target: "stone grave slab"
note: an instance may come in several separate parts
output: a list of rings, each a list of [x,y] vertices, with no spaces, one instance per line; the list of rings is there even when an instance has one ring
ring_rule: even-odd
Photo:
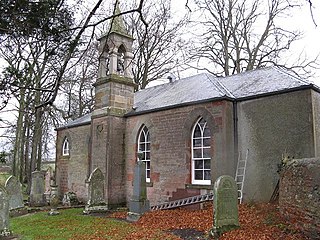
[[[36,207],[48,205],[47,204],[45,197],[45,183],[44,179],[45,177],[45,173],[42,171],[33,171],[31,177],[31,182],[30,201],[30,206],[34,206]]]
[[[142,161],[137,161],[134,171],[133,190],[133,194],[130,200],[129,205],[129,211],[127,216],[127,220],[130,221],[137,221],[143,213],[144,213],[150,210],[150,204],[148,199],[147,198],[146,177],[146,167],[144,162]]]
[[[214,185],[214,226],[211,231],[211,235],[216,239],[224,232],[239,228],[238,205],[237,187],[235,180],[230,176],[224,175],[219,177],[216,181]]]
[[[90,176],[88,180],[88,199],[84,212],[85,214],[89,214],[93,212],[104,212],[108,210],[107,204],[105,201],[105,178],[102,172],[99,168],[96,168],[90,175]]]

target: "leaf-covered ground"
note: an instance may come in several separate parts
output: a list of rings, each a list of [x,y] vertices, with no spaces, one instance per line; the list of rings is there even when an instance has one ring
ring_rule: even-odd
[[[22,239],[55,239],[100,240],[104,239],[121,240],[181,240],[202,240],[207,239],[208,233],[212,227],[213,219],[212,205],[208,205],[205,209],[194,211],[182,209],[156,211],[147,213],[142,216],[138,222],[132,223],[125,221],[126,216],[126,212],[115,212],[111,214],[83,215],[81,209],[77,209],[61,210],[61,214],[56,216],[48,216],[47,212],[42,212],[14,218],[10,219],[11,225],[11,230]],[[307,240],[308,238],[301,233],[295,230],[291,224],[280,217],[277,205],[267,204],[248,205],[244,204],[239,206],[239,216],[241,228],[224,234],[219,240],[230,240],[234,239],[241,240],[266,240],[270,239],[293,240]]]
[[[253,205],[243,204],[239,206],[239,214],[240,228],[224,234],[219,240],[230,240],[234,239],[241,240],[267,240],[271,239],[292,240],[305,240],[309,239],[303,234],[295,229],[290,223],[285,221],[280,215],[277,205],[273,204],[261,204]],[[205,239],[209,231],[212,227],[213,219],[213,215],[212,206],[208,206],[203,210],[193,211],[180,209],[161,211],[157,211],[146,213],[137,223],[133,224],[144,230],[133,237],[128,239],[153,239],[151,238],[144,238],[143,232],[148,231],[148,229],[159,229],[163,231],[178,234],[182,237],[176,239]],[[121,217],[118,212],[118,216],[115,214],[113,217]]]

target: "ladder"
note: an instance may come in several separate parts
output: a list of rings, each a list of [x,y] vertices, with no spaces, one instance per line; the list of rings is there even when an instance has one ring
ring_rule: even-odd
[[[245,159],[242,159],[241,156],[241,152],[239,152],[237,167],[235,179],[237,187],[238,195],[238,199],[240,204],[242,203],[243,197],[243,189],[245,177],[247,161],[248,157],[249,149],[247,149]]]
[[[208,193],[210,194],[198,195],[181,199],[163,203],[156,205],[150,207],[151,211],[158,210],[162,210],[175,208],[193,204],[200,203],[207,201],[213,200],[214,198],[214,194],[212,193]]]
[[[279,196],[279,189],[280,179],[279,179],[272,195],[269,202],[276,202],[278,200]]]

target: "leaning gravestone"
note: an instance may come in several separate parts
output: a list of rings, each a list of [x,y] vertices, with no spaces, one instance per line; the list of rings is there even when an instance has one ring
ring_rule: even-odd
[[[108,210],[107,204],[104,199],[105,195],[105,181],[104,176],[102,172],[99,168],[96,168],[91,174],[88,180],[88,201],[85,207],[84,214],[89,214],[93,212],[104,212]]]
[[[127,220],[130,221],[137,221],[143,213],[144,213],[150,210],[150,204],[148,199],[147,198],[146,177],[146,167],[144,162],[142,161],[137,161],[134,171],[133,190],[133,194],[131,200],[130,198],[129,207],[129,211],[127,216]]]
[[[20,210],[24,207],[22,190],[22,186],[21,184],[16,177],[11,175],[7,173],[1,173],[0,176],[0,185],[6,189],[8,195],[9,203],[9,210]]]
[[[16,177],[12,176],[11,176],[6,180],[5,187],[6,189],[8,194],[9,200],[9,210],[14,210],[25,207],[24,206],[22,190],[22,186],[21,184]]]
[[[47,205],[47,203],[45,197],[45,184],[44,179],[45,175],[43,171],[34,171],[33,173],[32,171],[31,182],[30,201],[30,206],[35,206],[40,207],[38,206],[43,206]]]
[[[7,192],[4,187],[0,186],[0,238],[3,236],[7,236],[11,235],[11,232],[9,230],[9,201]]]
[[[235,180],[230,176],[224,175],[219,177],[216,181],[214,185],[214,225],[211,231],[211,235],[216,239],[223,233],[240,227],[239,223],[238,214],[238,205],[237,188]]]

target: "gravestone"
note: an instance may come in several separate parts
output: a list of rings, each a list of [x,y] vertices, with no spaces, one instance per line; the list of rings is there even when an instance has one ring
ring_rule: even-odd
[[[6,180],[5,187],[8,194],[9,200],[9,210],[14,210],[25,207],[24,206],[22,190],[22,185],[15,176],[11,176]]]
[[[93,212],[104,212],[108,210],[107,204],[105,201],[105,180],[104,176],[102,172],[99,168],[96,168],[90,175],[90,176],[88,180],[88,201],[85,207],[84,214],[89,214]]]
[[[0,185],[5,188],[8,195],[9,206],[9,210],[21,210],[24,206],[22,190],[22,186],[21,184],[16,177],[11,175],[7,173],[1,173],[0,176]]]
[[[133,194],[131,200],[130,198],[129,207],[129,211],[127,216],[127,220],[130,221],[137,221],[143,213],[144,213],[150,210],[150,204],[148,199],[147,198],[146,177],[146,167],[144,162],[142,161],[137,161],[134,171],[133,190]]]
[[[52,167],[50,165],[47,169],[43,169],[44,172],[45,170],[45,179],[44,177],[45,185],[45,193],[44,191],[45,197],[47,202],[50,202],[51,188],[52,185],[54,185],[54,171]]]
[[[30,206],[43,206],[47,205],[47,203],[45,197],[45,184],[44,179],[45,175],[43,171],[33,171],[31,177],[31,182],[30,201]]]
[[[68,192],[66,193],[65,193],[63,197],[62,204],[65,206],[75,206],[79,205],[79,201],[77,197],[76,193],[72,192]]]
[[[238,212],[238,203],[237,188],[235,180],[230,176],[224,175],[219,177],[216,181],[214,185],[214,225],[210,235],[216,239],[223,233],[240,227],[239,223]]]
[[[9,198],[7,192],[4,187],[0,186],[0,237],[1,235],[0,239],[3,236],[7,236],[11,235],[11,232],[9,230]]]
[[[58,190],[58,186],[56,185],[51,185],[50,196],[50,205],[51,209],[49,213],[47,214],[51,216],[60,214],[58,210],[57,209],[59,203]]]

